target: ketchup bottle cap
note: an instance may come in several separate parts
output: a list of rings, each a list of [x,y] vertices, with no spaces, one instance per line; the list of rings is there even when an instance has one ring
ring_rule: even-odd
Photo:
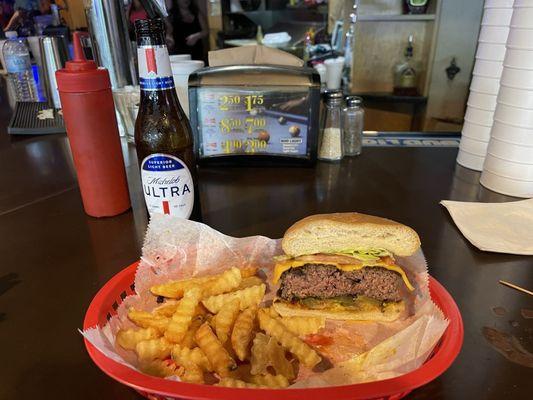
[[[75,31],[73,34],[74,60],[67,61],[63,69],[56,71],[56,76],[59,92],[78,93],[100,91],[111,87],[108,71],[104,68],[98,68],[95,62],[91,60],[87,60],[84,54],[80,38],[88,33]]]

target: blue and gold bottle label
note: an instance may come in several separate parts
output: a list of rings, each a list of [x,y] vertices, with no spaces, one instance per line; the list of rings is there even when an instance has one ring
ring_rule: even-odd
[[[163,45],[156,45],[154,46],[141,46],[137,48],[139,75],[139,82],[141,90],[160,90],[171,89],[175,87],[174,84],[168,51],[167,47]]]

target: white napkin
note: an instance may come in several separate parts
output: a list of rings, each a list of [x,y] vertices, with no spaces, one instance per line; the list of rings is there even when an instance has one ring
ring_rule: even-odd
[[[491,203],[461,202],[444,200],[440,203],[446,207],[455,223],[463,235],[475,246],[481,250],[503,253],[527,255],[533,255],[533,199],[502,203]]]

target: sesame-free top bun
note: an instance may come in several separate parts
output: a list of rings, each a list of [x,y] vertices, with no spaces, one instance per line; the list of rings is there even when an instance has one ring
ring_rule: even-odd
[[[388,219],[353,212],[348,213],[318,214],[307,217],[293,224],[286,232],[282,241],[282,248],[287,255],[294,257],[311,254],[324,253],[333,253],[351,249],[385,249],[398,256],[409,256],[415,253],[420,247],[420,238],[412,228]]]

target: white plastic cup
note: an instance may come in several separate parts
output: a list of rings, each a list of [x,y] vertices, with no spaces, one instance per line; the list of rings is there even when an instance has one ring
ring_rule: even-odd
[[[500,176],[489,171],[483,171],[479,182],[485,187],[496,192],[515,197],[529,198],[533,197],[533,181],[516,180]]]
[[[480,125],[488,127],[492,127],[494,111],[490,111],[477,108],[470,106],[468,106],[466,112],[464,119],[468,121]]]
[[[503,69],[503,65],[501,61],[496,61],[484,60],[480,59],[476,60],[473,71],[473,75],[485,77],[496,78],[500,78]]]
[[[504,104],[498,104],[495,112],[494,113],[494,120],[505,123],[507,125],[531,129],[533,129],[533,110],[508,106]]]
[[[513,107],[529,109],[533,109],[533,90],[522,89],[510,87],[506,86],[502,84],[499,91],[497,98],[498,103]]]
[[[179,54],[177,55],[171,55],[169,56],[170,60],[171,63],[175,62],[191,60],[191,55],[189,54]]]
[[[474,91],[470,91],[467,103],[468,107],[473,107],[484,110],[490,111],[494,111],[496,107],[496,102],[497,96],[495,95],[480,93]],[[501,87],[500,90],[501,93]]]
[[[525,70],[508,67],[504,67],[501,78],[501,84],[510,87],[514,88],[521,89],[533,90],[533,70]]]
[[[525,7],[515,7],[510,23],[511,28],[518,28],[533,29],[533,8]]]
[[[490,136],[501,141],[505,141],[513,143],[517,145],[533,146],[533,129],[523,128],[508,125],[504,123],[499,121],[495,121],[492,128]]]
[[[475,92],[493,95],[497,95],[499,89],[500,83],[499,79],[493,78],[488,78],[477,76],[473,76],[471,83],[470,90]]]
[[[485,10],[487,8],[511,8],[513,7],[513,3],[516,3],[512,0],[485,0],[484,6]]]
[[[467,137],[471,139],[488,142],[490,138],[491,132],[491,127],[484,126],[476,124],[465,119],[462,130],[462,137]]]
[[[475,58],[481,60],[504,61],[506,49],[505,44],[481,43],[478,43],[478,47],[477,49]]]
[[[175,85],[178,96],[179,101],[186,115],[189,117],[188,85],[188,79],[190,74],[204,66],[204,62],[199,60],[185,60],[183,61],[175,62],[171,63],[171,67]]]
[[[485,159],[484,165],[483,169],[501,176],[513,179],[533,181],[533,165],[529,164],[524,164],[502,159],[488,153]]]
[[[530,8],[533,7],[533,1],[531,0],[514,0],[514,4],[511,5],[515,7],[515,8],[530,7]],[[489,1],[495,1],[493,0],[486,0],[486,2]],[[501,0],[495,0],[498,1],[503,1]],[[511,3],[513,3],[512,0]],[[502,0],[504,1],[506,0]]]
[[[533,146],[526,146],[518,144],[509,143],[509,142],[500,140],[496,138],[491,138],[487,149],[487,153],[489,153],[499,158],[510,161],[526,164],[533,165]]]
[[[480,156],[485,156],[487,152],[487,148],[489,143],[487,141],[483,141],[472,139],[468,137],[462,136],[460,143],[460,150],[468,152],[468,153]]]
[[[478,41],[483,43],[487,43],[506,44],[507,38],[509,34],[509,26],[492,26],[486,25],[488,26],[482,26],[480,32]]]
[[[322,63],[314,65],[314,69],[316,70],[320,77],[321,84],[326,84],[326,70],[327,72],[326,66]]]
[[[476,155],[460,149],[457,158],[457,163],[467,168],[478,171],[482,171],[485,156]]]
[[[513,8],[486,8],[484,11],[482,21],[482,26],[509,26],[513,12]]]
[[[506,67],[521,69],[529,70],[533,70],[533,50],[525,50],[511,49],[507,49],[505,54],[505,58],[503,64]]]
[[[509,33],[507,41],[507,49],[526,50],[533,50],[533,29],[512,28]]]
[[[344,57],[338,57],[331,59],[327,59],[324,63],[326,67],[326,85],[328,89],[339,89],[341,85],[342,74],[344,63]]]

